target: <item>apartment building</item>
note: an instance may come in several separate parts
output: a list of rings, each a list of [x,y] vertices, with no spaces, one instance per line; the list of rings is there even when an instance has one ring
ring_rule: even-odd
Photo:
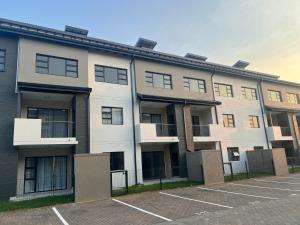
[[[267,132],[268,134],[268,141],[273,149],[277,147],[285,148],[287,156],[299,156],[299,144],[300,139],[299,135],[300,115],[299,92],[300,92],[299,85],[294,83],[283,81],[277,80],[273,81],[261,81],[261,87],[265,110]]]
[[[0,110],[3,116],[0,122],[0,157],[7,160],[0,160],[0,196],[19,197],[30,195],[46,195],[50,191],[59,193],[71,193],[73,189],[73,159],[75,154],[110,152],[111,170],[128,170],[129,185],[141,183],[158,178],[187,177],[187,168],[186,153],[204,150],[222,150],[223,163],[232,162],[236,172],[245,171],[245,151],[275,147],[285,147],[287,155],[296,154],[299,147],[299,84],[281,81],[277,76],[247,70],[244,64],[240,62],[233,66],[228,66],[207,62],[205,57],[189,53],[184,57],[159,52],[154,50],[156,42],[140,38],[135,46],[126,45],[89,37],[87,30],[66,26],[65,30],[61,31],[18,22],[0,19]],[[229,172],[225,166],[225,173]]]

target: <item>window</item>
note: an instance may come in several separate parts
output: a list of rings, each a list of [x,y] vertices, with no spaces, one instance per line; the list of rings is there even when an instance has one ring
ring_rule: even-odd
[[[193,92],[206,93],[206,89],[205,82],[204,80],[191,78],[184,77],[183,79],[184,85],[184,90],[186,91]]]
[[[142,113],[141,116],[141,123],[150,123],[161,124],[162,122],[161,116],[162,115],[158,114]]]
[[[256,100],[258,99],[257,97],[257,93],[255,88],[242,87],[241,89],[242,93],[242,96],[246,99],[252,100]]]
[[[255,151],[264,150],[264,147],[262,146],[254,146],[254,149]]]
[[[146,86],[151,87],[157,88],[172,89],[172,86],[171,75],[155,73],[151,72],[146,72],[145,77],[145,82]]]
[[[223,121],[224,127],[231,127],[231,128],[235,127],[234,115],[232,114],[223,114]]]
[[[228,156],[228,160],[231,161],[238,161],[240,160],[240,156],[239,149],[238,147],[229,147],[227,148]]]
[[[5,70],[6,55],[6,50],[4,50],[0,49],[0,72],[4,72]]]
[[[37,108],[33,108],[29,107],[27,113],[27,117],[33,119],[42,119],[42,130],[41,137],[44,138],[49,138],[68,137],[69,135],[68,124],[68,110],[66,109],[55,109]]]
[[[271,101],[276,102],[280,102],[282,101],[281,94],[279,91],[275,91],[269,90],[267,91],[268,95],[268,100]]]
[[[124,152],[110,152],[110,169],[111,171],[118,170],[124,170]]]
[[[127,70],[126,69],[122,69],[110,67],[105,66],[95,65],[95,81],[97,82],[101,82],[117,84],[126,85],[128,84],[127,74]]]
[[[57,157],[30,157],[25,159],[25,163],[24,186],[24,193],[29,193],[50,191],[59,190],[63,190],[67,188],[67,156],[59,156]]]
[[[223,84],[217,83],[215,83],[214,86],[215,89],[215,93],[219,96],[229,97],[233,97],[232,85]]]
[[[38,54],[36,56],[36,73],[46,74],[62,76],[77,78],[78,76],[78,62],[77,60],[61,58],[57,57]]]
[[[124,124],[123,123],[123,110],[122,108],[110,107],[102,107],[102,124],[120,125]]]
[[[298,94],[291,93],[287,93],[287,99],[289,103],[295,104],[299,104],[299,98]]]
[[[250,115],[249,118],[249,123],[251,128],[259,128],[260,127],[259,122],[259,117],[257,116]]]

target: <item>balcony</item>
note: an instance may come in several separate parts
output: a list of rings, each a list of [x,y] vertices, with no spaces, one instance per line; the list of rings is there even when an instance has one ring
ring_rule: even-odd
[[[56,122],[49,121],[43,122],[39,119],[15,118],[14,127],[14,135],[13,146],[36,146],[59,145],[74,145],[79,144],[75,137],[70,137],[70,135],[72,128],[70,125],[72,125],[72,123],[64,121],[54,121]]]
[[[176,125],[174,124],[164,124],[146,123],[142,123],[137,125],[137,141],[140,143],[174,143],[179,142],[179,141],[176,130]]]
[[[213,142],[220,141],[222,133],[222,128],[220,125],[216,124],[211,124],[207,125],[193,125],[193,141],[196,142]]]
[[[293,140],[293,139],[290,128],[289,127],[271,126],[269,127],[267,127],[267,131],[268,137],[270,141],[280,141]]]

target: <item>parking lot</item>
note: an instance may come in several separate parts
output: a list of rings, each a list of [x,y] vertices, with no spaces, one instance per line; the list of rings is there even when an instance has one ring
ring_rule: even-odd
[[[85,203],[58,205],[54,207],[47,207],[38,209],[22,210],[0,213],[0,224],[63,224],[68,225],[91,224],[116,225],[165,224],[280,224],[300,224],[300,217],[298,209],[300,208],[300,174],[283,177],[267,177],[207,186],[198,186],[169,190],[165,190],[158,192],[150,192],[138,194],[128,195],[101,201],[96,201]]]

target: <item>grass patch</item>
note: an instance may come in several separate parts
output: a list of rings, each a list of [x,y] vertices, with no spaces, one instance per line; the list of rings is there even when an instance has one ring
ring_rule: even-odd
[[[296,167],[293,169],[294,168],[289,168],[289,173],[300,173],[300,167]]]
[[[240,180],[252,178],[261,177],[269,176],[273,176],[273,174],[267,173],[250,173],[248,178],[247,173],[238,173],[240,174],[235,174],[233,177],[233,179],[230,175],[228,176],[224,176],[225,183],[226,182],[236,181]]]
[[[131,194],[134,193],[138,193],[150,191],[157,191],[161,190],[160,184],[158,182],[157,184],[145,185],[138,185],[130,186],[128,191],[130,195]],[[162,189],[172,189],[185,187],[189,187],[203,184],[201,182],[185,181],[178,181],[176,182],[167,182],[162,184]]]
[[[16,202],[4,201],[0,201],[0,212],[19,209],[33,208],[37,208],[41,207],[54,205],[59,204],[69,203],[74,202],[74,200],[73,195],[66,195],[62,196],[54,196],[41,198]]]

